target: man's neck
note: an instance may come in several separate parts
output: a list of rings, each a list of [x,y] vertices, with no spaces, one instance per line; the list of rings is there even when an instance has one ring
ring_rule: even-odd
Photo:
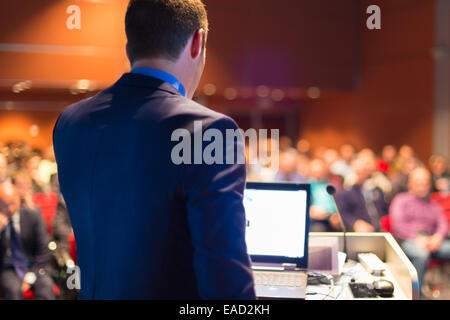
[[[138,60],[132,64],[132,69],[137,68],[149,68],[161,70],[176,76],[176,68],[175,63],[169,61],[164,59],[142,59]]]
[[[165,59],[139,59],[132,64],[132,69],[139,68],[146,68],[157,69],[168,73],[173,76],[179,81],[180,81],[183,86],[188,93],[189,91],[189,85],[184,73],[182,72],[183,68],[179,66],[177,62],[173,62],[169,60]]]

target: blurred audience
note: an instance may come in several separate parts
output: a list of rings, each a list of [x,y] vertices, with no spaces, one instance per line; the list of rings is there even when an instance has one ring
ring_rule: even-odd
[[[450,218],[450,180],[448,161],[444,156],[433,155],[428,162],[430,173],[426,171],[411,146],[405,145],[398,150],[392,145],[385,145],[379,154],[368,148],[358,150],[350,144],[345,144],[336,149],[325,146],[314,147],[306,138],[295,141],[287,137],[281,137],[279,141],[268,139],[258,142],[257,151],[246,146],[247,180],[253,181],[311,183],[310,230],[318,232],[341,230],[334,202],[326,191],[326,185],[331,184],[337,188],[337,199],[347,229],[357,232],[380,232],[380,219],[390,213],[392,220],[392,232],[401,242],[404,249],[418,269],[422,281],[429,257],[445,258],[448,251],[447,229]],[[35,221],[39,215],[39,226],[46,226],[46,239],[40,233],[37,240],[43,252],[43,242],[54,240],[58,249],[64,250],[66,256],[70,246],[74,248],[73,232],[65,203],[59,189],[56,166],[52,146],[36,150],[28,143],[19,141],[0,145],[0,185],[12,183],[19,199],[20,212],[29,212],[22,218]],[[0,287],[16,286],[1,297],[15,298],[21,295],[17,288],[17,274],[13,284],[8,279],[0,278]],[[8,231],[11,218],[23,215],[2,214],[0,221],[3,234]],[[10,263],[8,273],[15,272]],[[28,264],[35,258],[30,255]],[[29,255],[27,247],[22,250]]]
[[[20,300],[24,298],[24,293],[32,288],[36,299],[54,299],[52,272],[50,266],[50,252],[48,248],[49,238],[42,218],[38,210],[21,206],[19,194],[16,189],[12,184],[5,182],[0,185],[0,289],[2,297],[9,300]]]
[[[371,148],[364,148],[358,151],[351,144],[344,144],[338,150],[321,146],[313,148],[307,139],[301,139],[295,142],[286,137],[281,137],[279,145],[280,150],[278,172],[266,163],[258,163],[258,155],[253,155],[257,165],[249,166],[248,175],[248,181],[305,182],[311,183],[312,196],[310,212],[311,222],[311,231],[332,231],[341,229],[335,214],[336,210],[331,198],[326,192],[326,186],[330,184],[334,185],[338,191],[337,196],[345,223],[349,230],[357,232],[365,232],[380,231],[380,219],[389,213],[389,205],[396,195],[408,192],[409,188],[408,181],[409,174],[418,167],[424,167],[411,146],[405,145],[401,146],[398,151],[394,145],[385,145],[378,156]],[[450,178],[447,159],[440,156],[431,156],[429,165],[433,175],[433,191],[440,191],[432,194],[431,199],[445,209],[450,220]],[[263,151],[274,150],[275,145],[272,141],[266,149],[263,145]]]
[[[429,197],[431,189],[432,179],[429,171],[424,168],[416,168],[409,174],[408,186],[409,192],[398,194],[391,203],[391,222],[393,235],[400,241],[401,246],[406,254],[414,265],[418,273],[419,280],[419,284],[422,285],[424,276],[430,258],[450,260],[450,241],[448,238],[448,223],[444,216],[442,208],[437,204],[430,201]]]

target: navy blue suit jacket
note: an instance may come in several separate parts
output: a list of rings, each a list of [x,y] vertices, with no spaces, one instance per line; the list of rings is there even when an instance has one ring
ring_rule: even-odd
[[[127,73],[111,87],[93,97],[67,107],[60,116],[54,128],[54,148],[58,166],[60,187],[66,201],[76,240],[78,261],[81,271],[81,299],[255,299],[253,280],[245,240],[245,215],[243,201],[246,173],[244,164],[222,164],[175,165],[171,160],[171,150],[179,141],[170,141],[174,129],[185,128],[193,137],[194,121],[202,121],[203,130],[213,128],[225,133],[225,129],[237,129],[236,123],[229,118],[204,107],[182,96],[169,84],[148,76]]]

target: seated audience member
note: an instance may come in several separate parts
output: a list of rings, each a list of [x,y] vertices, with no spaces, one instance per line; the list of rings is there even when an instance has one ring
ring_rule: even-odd
[[[337,193],[336,198],[342,215],[343,221],[347,228],[356,232],[371,232],[380,231],[380,218],[388,213],[388,207],[385,201],[383,192],[380,188],[375,186],[371,183],[366,183],[371,173],[371,169],[367,162],[366,158],[360,156],[352,161],[352,168],[355,174],[355,183],[350,189]]]
[[[25,142],[19,143],[9,142],[7,149],[8,151],[7,156],[9,167],[9,172],[15,172],[22,169],[26,169],[27,165],[27,161],[31,156],[32,150],[30,145]]]
[[[443,211],[446,219],[449,225],[450,225],[450,192],[434,192],[433,194],[432,192],[430,199],[434,202],[438,204]]]
[[[337,175],[341,176],[344,181],[348,176],[352,175],[351,162],[354,158],[355,154],[355,150],[353,146],[349,144],[345,144],[341,146],[339,150],[339,154],[340,158],[331,165],[330,170],[331,173]]]
[[[398,168],[399,171],[392,178],[392,189],[391,194],[387,197],[389,204],[396,195],[401,193],[408,192],[408,178],[410,173],[419,166],[419,161],[414,157],[412,157],[407,159],[403,162],[403,166]]]
[[[339,157],[338,152],[334,149],[328,148],[325,152],[323,156],[323,160],[325,163],[327,169],[328,175],[329,183],[333,184],[338,190],[342,189],[343,185],[343,178],[339,175],[332,173],[330,169],[335,162],[338,161]]]
[[[368,178],[365,184],[368,189],[380,188],[386,199],[386,195],[392,193],[392,186],[390,181],[385,174],[377,170],[376,158],[374,153],[367,153],[365,154],[361,154],[360,156],[365,162],[366,167],[368,171]]]
[[[39,192],[43,192],[43,184],[41,180],[40,181],[39,169],[41,158],[39,155],[33,154],[26,162],[26,167],[32,179],[32,190],[33,194]]]
[[[44,150],[43,157],[39,164],[38,171],[38,177],[39,181],[44,185],[50,184],[50,180],[51,176],[57,172],[57,165],[55,159],[53,148],[53,146],[49,146]]]
[[[7,160],[5,156],[1,153],[0,154],[0,183],[6,182],[7,178]]]
[[[301,183],[307,181],[307,178],[298,174],[297,169],[297,157],[298,157],[296,149],[291,148],[281,152],[279,160],[279,169],[275,177],[274,182],[296,182]]]
[[[399,150],[395,159],[392,163],[390,171],[391,175],[394,176],[398,174],[402,169],[404,167],[405,163],[408,159],[415,158],[415,153],[412,147],[408,145],[402,145]]]
[[[32,180],[30,175],[26,169],[22,169],[15,173],[13,179],[14,184],[16,187],[18,193],[21,200],[21,206],[32,209],[36,207],[33,201],[32,184]]]
[[[329,220],[336,212],[334,201],[326,191],[327,185],[330,183],[328,177],[328,170],[325,163],[320,159],[315,159],[311,161],[310,166],[311,200],[310,215],[310,231],[315,232],[323,232],[332,231],[334,219]]]
[[[0,185],[0,291],[3,298],[6,299],[18,300],[23,299],[23,293],[32,287],[36,299],[54,299],[53,286],[53,281],[51,277],[50,262],[51,256],[48,247],[49,240],[44,223],[39,212],[32,209],[20,206],[20,198],[15,187],[9,183],[4,183]]]
[[[430,159],[430,167],[432,175],[432,192],[450,192],[450,176],[448,172],[448,166],[447,159],[441,156],[432,156]]]
[[[431,257],[441,259],[450,260],[450,241],[448,238],[448,224],[445,218],[442,210],[437,204],[430,201],[429,196],[431,188],[431,176],[428,170],[424,168],[417,168],[410,173],[408,187],[409,185],[409,192],[400,194],[395,197],[391,205],[390,211],[392,231],[393,235],[398,239],[404,251],[415,267],[418,273],[419,280],[419,284],[423,285],[423,278],[426,271],[427,265]]]
[[[433,156],[430,160],[430,166],[432,170],[433,185],[432,188],[431,200],[439,204],[444,211],[447,220],[450,224],[450,177],[447,171],[447,160],[440,156]]]
[[[391,145],[387,145],[383,147],[382,151],[381,158],[377,160],[377,170],[381,172],[387,176],[390,176],[391,174],[392,165],[396,157],[397,153],[397,151],[395,147]]]

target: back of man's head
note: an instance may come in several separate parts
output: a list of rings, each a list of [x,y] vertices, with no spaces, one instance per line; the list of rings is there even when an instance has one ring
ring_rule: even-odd
[[[178,59],[178,58],[191,36],[198,30],[202,28],[207,32],[208,28],[208,23],[206,10],[204,5],[201,0],[130,0],[127,11],[125,21],[126,33],[128,41],[127,47],[128,53],[131,63],[139,59],[162,58],[173,61]]]

